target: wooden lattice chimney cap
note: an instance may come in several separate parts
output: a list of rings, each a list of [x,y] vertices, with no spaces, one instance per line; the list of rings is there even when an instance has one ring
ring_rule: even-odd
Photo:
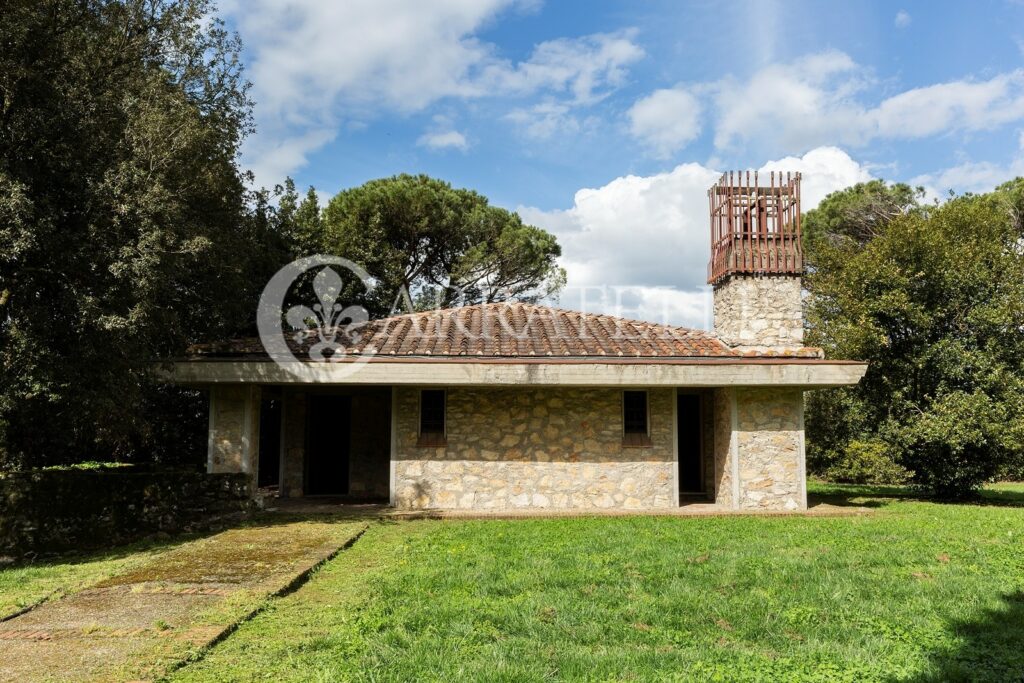
[[[801,275],[803,271],[803,257],[801,240],[800,173],[741,171],[725,173],[708,191],[710,208],[711,254],[708,271],[708,284],[718,284],[731,275]]]

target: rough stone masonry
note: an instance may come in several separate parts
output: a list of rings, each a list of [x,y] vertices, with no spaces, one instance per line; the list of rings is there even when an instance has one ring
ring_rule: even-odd
[[[803,345],[803,319],[800,276],[787,275],[742,275],[732,274],[714,286],[714,323],[716,336],[729,345],[741,350],[766,351],[775,351],[799,348]]]
[[[396,388],[397,423],[394,471],[395,504],[403,508],[509,509],[522,508],[558,509],[665,508],[675,503],[674,408],[674,389],[652,389],[649,395],[650,447],[623,446],[621,391],[616,389],[541,388],[537,389],[451,388],[447,396],[447,445],[440,447],[417,447],[419,391],[411,388]]]

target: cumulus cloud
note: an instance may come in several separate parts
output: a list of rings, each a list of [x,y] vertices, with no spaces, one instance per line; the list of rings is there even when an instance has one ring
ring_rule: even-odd
[[[530,7],[511,0],[443,0],[427,3],[416,0],[348,0],[340,3],[300,0],[283,3],[272,0],[229,0],[222,10],[232,18],[247,47],[247,74],[253,83],[258,132],[246,148],[244,156],[262,182],[274,182],[303,163],[307,155],[333,136],[347,117],[367,119],[383,110],[404,113],[419,111],[442,98],[543,95],[556,96],[575,107],[592,103],[622,84],[628,65],[643,56],[630,31],[553,40],[537,45],[530,56],[519,64],[497,58],[497,47],[478,38],[476,33],[502,11],[512,6]],[[302,139],[306,144],[290,148],[286,159],[278,156],[286,139]]]
[[[462,133],[454,130],[440,132],[427,132],[418,139],[417,144],[431,149],[438,150],[452,148],[464,151],[469,147],[468,141]]]
[[[692,86],[688,91],[705,102],[717,150],[755,149],[767,154],[798,153],[823,145],[860,146],[877,139],[916,139],[962,131],[989,130],[1024,118],[1024,70],[1019,69],[982,80],[963,79],[909,89],[886,98],[872,100],[875,83],[870,70],[858,64],[843,52],[829,50],[785,63],[769,64],[743,79],[732,76]],[[660,90],[638,100],[631,111],[632,133],[662,155],[682,146],[688,127],[669,115],[669,91]],[[633,116],[636,111],[648,114],[640,126]]]
[[[701,130],[700,119],[701,109],[699,101],[693,94],[682,88],[658,90],[637,101],[627,113],[630,123],[630,131],[633,136],[641,140],[653,151],[655,156],[665,158],[676,152],[697,137]]]
[[[906,28],[911,24],[912,20],[911,16],[906,10],[899,10],[896,15],[894,21],[894,25],[898,28]]]
[[[525,220],[555,233],[563,249],[562,263],[568,273],[568,286],[559,303],[568,307],[703,328],[711,323],[707,307],[706,268],[710,249],[707,189],[720,177],[721,171],[690,162],[663,173],[646,176],[629,175],[618,178],[601,187],[576,191],[572,208],[545,212],[528,206],[517,209]],[[867,169],[837,147],[818,148],[798,157],[788,157],[765,163],[759,171],[783,170],[803,172],[803,210],[813,208],[828,193],[871,178]]]

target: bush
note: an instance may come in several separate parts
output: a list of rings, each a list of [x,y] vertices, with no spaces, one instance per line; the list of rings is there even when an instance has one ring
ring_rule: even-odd
[[[896,485],[906,483],[914,474],[893,460],[889,446],[880,440],[867,441],[855,440],[850,442],[845,451],[825,473],[826,478],[831,481],[857,484]]]

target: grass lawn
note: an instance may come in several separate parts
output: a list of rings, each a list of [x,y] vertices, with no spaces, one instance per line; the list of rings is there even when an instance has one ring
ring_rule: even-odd
[[[1004,485],[991,492],[986,505],[937,504],[909,499],[901,491],[818,485],[815,492],[836,502],[871,506],[875,513],[859,517],[584,518],[504,521],[485,520],[380,522],[293,594],[277,600],[205,656],[174,674],[174,681],[279,680],[328,681],[489,680],[913,680],[1021,680],[1024,669],[1024,485]]]

